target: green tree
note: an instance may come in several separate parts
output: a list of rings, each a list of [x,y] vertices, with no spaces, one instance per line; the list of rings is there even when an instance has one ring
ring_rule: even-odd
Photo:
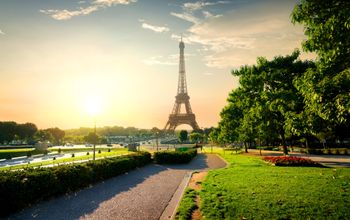
[[[55,144],[60,144],[63,139],[65,135],[65,131],[62,130],[56,127],[54,128],[49,128],[45,130],[48,131],[53,137],[55,141]]]
[[[344,0],[331,0],[327,1],[309,0],[301,0],[299,4],[295,6],[292,16],[292,22],[303,24],[305,28],[305,33],[308,38],[303,44],[304,51],[315,52],[318,56],[317,68],[308,71],[301,77],[295,81],[295,85],[304,97],[307,110],[313,114],[323,119],[334,132],[341,130],[347,129],[347,134],[349,137],[350,107],[350,37],[350,1]]]
[[[6,121],[4,122],[0,122],[0,143],[8,143],[15,139],[14,138],[16,134],[17,123],[12,121]]]
[[[99,141],[99,136],[94,132],[89,132],[89,133],[88,135],[84,137],[84,140],[88,143],[93,144],[97,144]]]
[[[195,143],[202,142],[204,137],[204,135],[200,133],[196,132],[192,132],[188,137],[191,143]]]
[[[54,142],[54,138],[51,133],[46,130],[39,130],[35,133],[34,138],[37,141],[45,142],[46,141],[50,141],[48,142],[52,143]]]
[[[291,55],[283,57],[279,56],[270,61],[261,57],[257,59],[257,65],[245,66],[232,72],[233,75],[239,77],[240,86],[231,92],[228,99],[228,104],[221,113],[221,120],[219,123],[219,128],[220,132],[217,137],[221,141],[228,143],[239,141],[243,142],[247,151],[249,145],[255,142],[268,142],[278,138],[282,144],[285,154],[287,154],[287,149],[286,138],[292,135],[291,130],[285,125],[292,113],[299,113],[303,111],[303,100],[300,94],[293,84],[293,80],[301,76],[308,68],[313,67],[313,63],[298,60],[299,51],[295,51]]]
[[[187,130],[181,130],[179,133],[178,137],[180,142],[181,143],[186,142],[184,141],[188,140],[188,134]]]
[[[16,130],[17,130],[17,134],[21,140],[26,140],[33,139],[33,138],[35,134],[38,130],[37,126],[35,124],[31,123],[27,123],[23,124],[18,124]]]

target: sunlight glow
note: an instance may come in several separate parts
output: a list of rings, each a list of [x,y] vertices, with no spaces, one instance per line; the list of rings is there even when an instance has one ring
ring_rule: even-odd
[[[85,109],[89,115],[94,116],[95,116],[101,112],[102,108],[102,102],[101,98],[100,98],[96,96],[89,96],[85,101]]]

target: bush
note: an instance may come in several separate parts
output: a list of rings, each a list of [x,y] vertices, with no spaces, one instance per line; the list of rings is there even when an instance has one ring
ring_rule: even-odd
[[[303,158],[299,157],[291,156],[267,156],[262,159],[264,160],[274,164],[274,165],[279,166],[307,166],[318,167],[322,167],[322,165],[310,159]]]
[[[0,205],[0,217],[5,216],[37,202],[55,196],[65,194],[90,185],[97,182],[126,172],[137,167],[139,167],[151,162],[151,155],[147,152],[140,152],[131,155],[127,155],[118,157],[88,162],[79,164],[72,164],[54,167],[45,168],[29,169],[14,171],[0,171]]]
[[[154,159],[156,163],[163,164],[174,164],[189,163],[197,154],[197,149],[190,149],[190,150],[182,152],[178,151],[164,151],[156,152],[154,155]]]

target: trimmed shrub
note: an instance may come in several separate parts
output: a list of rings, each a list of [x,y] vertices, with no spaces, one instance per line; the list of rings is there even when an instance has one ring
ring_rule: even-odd
[[[14,171],[0,171],[0,205],[0,217],[3,217],[11,213],[19,210],[27,206],[46,199],[59,195],[72,192],[100,181],[126,172],[137,167],[143,166],[151,162],[151,155],[147,152],[139,152],[134,154],[88,162],[86,163],[74,164],[45,168],[29,169]]]
[[[322,165],[310,159],[303,158],[299,157],[291,156],[265,156],[267,157],[263,157],[263,160],[270,162],[277,166],[303,166],[322,167]]]
[[[197,154],[197,149],[190,149],[190,150],[182,152],[180,151],[162,151],[154,153],[154,159],[156,163],[163,164],[174,164],[189,163]]]

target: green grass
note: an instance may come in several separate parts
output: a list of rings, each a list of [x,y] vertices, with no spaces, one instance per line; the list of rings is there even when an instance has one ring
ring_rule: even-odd
[[[11,153],[26,152],[30,152],[35,150],[35,148],[22,148],[18,149],[0,149],[0,153]]]
[[[201,201],[201,205],[200,209],[203,215],[206,219],[240,219],[244,218],[253,219],[350,219],[350,213],[349,209],[350,201],[350,169],[346,168],[321,168],[299,167],[280,167],[270,166],[257,157],[250,157],[242,155],[228,154],[226,151],[226,154],[220,153],[231,165],[227,168],[218,170],[210,171],[206,179],[202,184],[203,187],[200,193]]]
[[[47,149],[47,150],[51,152],[58,152],[60,148],[61,150],[61,152],[83,152],[92,151],[93,149],[93,147],[51,147]],[[108,150],[110,149],[112,151],[126,150],[126,148],[107,147],[104,147],[96,146],[96,150]]]
[[[197,207],[195,199],[196,199],[197,193],[194,189],[188,188],[187,188],[184,194],[176,213],[175,218],[177,220],[186,220],[191,219],[191,215],[193,210],[197,209]]]
[[[12,158],[17,157],[27,156],[28,154],[32,154],[36,151],[35,148],[13,148],[11,149],[0,149],[0,159],[8,159]]]
[[[36,167],[54,164],[57,164],[71,162],[91,159],[93,158],[93,154],[91,151],[89,155],[87,155],[77,156],[69,158],[58,158],[55,160],[51,159],[47,160],[44,161],[21,165],[17,165],[9,167],[1,167],[0,170],[10,170],[27,168],[32,167]],[[126,149],[119,149],[121,150],[117,150],[109,152],[104,152],[98,153],[98,151],[96,151],[96,158],[112,157],[131,153]]]

